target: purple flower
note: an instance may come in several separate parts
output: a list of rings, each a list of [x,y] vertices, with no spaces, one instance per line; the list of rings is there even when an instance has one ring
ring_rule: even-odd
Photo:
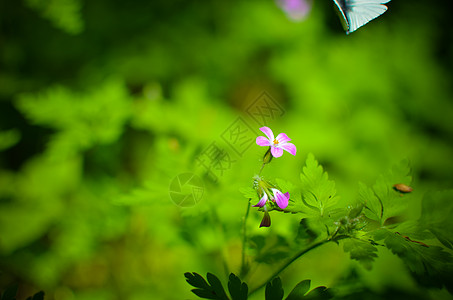
[[[271,223],[271,221],[266,204],[269,200],[269,197],[267,193],[263,190],[262,191],[263,195],[260,200],[256,205],[253,205],[253,207],[262,207],[264,211],[264,215],[262,220],[260,224],[260,227],[270,227]],[[271,189],[272,193],[271,198],[274,203],[275,201],[279,208],[284,209],[288,206],[289,196],[290,198],[289,192],[288,192],[284,194],[280,191],[278,189],[272,188]]]
[[[271,129],[267,127],[261,127],[260,129],[267,137],[260,136],[256,138],[257,145],[262,146],[271,146],[271,153],[273,157],[278,157],[282,156],[284,150],[288,152],[293,155],[296,155],[296,146],[291,143],[287,142],[292,140],[284,133],[279,133],[275,139],[274,135]]]
[[[279,208],[284,209],[288,206],[288,202],[290,197],[289,192],[288,192],[284,194],[280,191],[278,189],[272,188],[271,189],[272,193],[271,198],[272,201],[276,202]],[[255,207],[265,207],[266,212],[267,211],[265,206],[269,198],[268,194],[263,190],[262,191],[263,195],[259,202],[255,205],[252,206]]]

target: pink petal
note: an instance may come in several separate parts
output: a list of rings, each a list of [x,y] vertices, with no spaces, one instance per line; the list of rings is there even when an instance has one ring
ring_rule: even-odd
[[[283,150],[279,148],[272,146],[271,148],[271,152],[273,156],[277,158],[281,156],[282,156],[283,152]]]
[[[274,140],[274,136],[272,130],[268,127],[261,127],[260,130],[268,137],[269,141],[273,142]]]
[[[263,196],[260,200],[256,205],[253,205],[253,207],[263,207],[266,203],[268,199],[268,197],[266,193],[265,192]]]
[[[296,146],[291,143],[287,143],[283,144],[281,144],[280,143],[279,148],[285,149],[284,150],[295,156],[296,154],[296,150],[297,152]]]
[[[275,200],[277,204],[281,209],[285,209],[288,205],[289,196],[289,192],[284,194],[280,191],[276,189],[272,189],[274,196]]]
[[[262,136],[260,136],[256,138],[256,144],[260,146],[269,146],[271,145],[271,141],[270,141],[266,138]]]
[[[276,140],[280,143],[285,143],[289,141],[291,141],[291,139],[284,133],[280,133],[276,138]]]
[[[261,222],[260,227],[270,227],[271,223],[271,221],[269,213],[266,210],[263,217],[263,218]]]

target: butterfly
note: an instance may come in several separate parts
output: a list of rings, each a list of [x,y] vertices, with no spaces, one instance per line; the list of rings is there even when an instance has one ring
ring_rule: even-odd
[[[341,17],[342,24],[347,34],[353,32],[370,21],[376,18],[384,13],[388,8],[383,4],[390,2],[390,0],[334,0],[335,6],[336,4],[337,11]]]

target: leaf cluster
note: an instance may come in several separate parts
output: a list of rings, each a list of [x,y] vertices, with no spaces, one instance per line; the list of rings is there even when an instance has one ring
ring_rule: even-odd
[[[241,281],[236,275],[232,273],[229,275],[228,290],[231,297],[228,297],[218,277],[211,273],[207,273],[207,281],[199,274],[195,272],[191,273],[188,272],[184,274],[187,282],[195,288],[191,291],[200,298],[220,300],[244,300],[248,299],[248,287],[246,283]],[[316,287],[310,291],[310,280],[303,280],[297,284],[284,300],[309,300],[307,299],[320,300],[329,299],[333,297],[331,290],[323,286]],[[284,292],[280,278],[277,277],[267,283],[265,290],[265,300],[282,300],[284,296]]]

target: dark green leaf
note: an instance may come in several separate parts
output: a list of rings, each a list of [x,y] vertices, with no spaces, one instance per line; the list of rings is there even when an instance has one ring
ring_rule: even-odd
[[[306,280],[299,282],[290,293],[286,299],[287,300],[295,300],[302,299],[308,291],[310,287],[310,280]]]
[[[207,273],[208,282],[205,281],[202,276],[195,272],[191,273],[188,272],[184,274],[188,283],[193,286],[198,288],[192,290],[193,293],[202,298],[210,299],[223,300],[229,300],[222,285],[219,279],[214,275],[210,273]]]
[[[214,292],[218,297],[217,299],[223,299],[228,300],[228,296],[227,296],[223,287],[219,279],[213,274],[208,272],[207,275],[207,279],[211,286]]]
[[[265,300],[282,300],[283,298],[284,292],[281,281],[279,277],[277,277],[267,283],[265,290]]]
[[[231,296],[232,300],[246,300],[248,297],[248,287],[246,283],[244,282],[241,283],[241,281],[235,274],[231,273],[229,276],[228,289]]]
[[[319,286],[308,293],[303,299],[309,299],[318,300],[331,299],[333,296],[330,289],[329,289],[324,286]]]
[[[183,275],[186,277],[186,281],[191,285],[198,288],[203,289],[208,289],[209,287],[208,283],[207,283],[201,275],[195,272],[191,273],[189,272],[187,272]]]

